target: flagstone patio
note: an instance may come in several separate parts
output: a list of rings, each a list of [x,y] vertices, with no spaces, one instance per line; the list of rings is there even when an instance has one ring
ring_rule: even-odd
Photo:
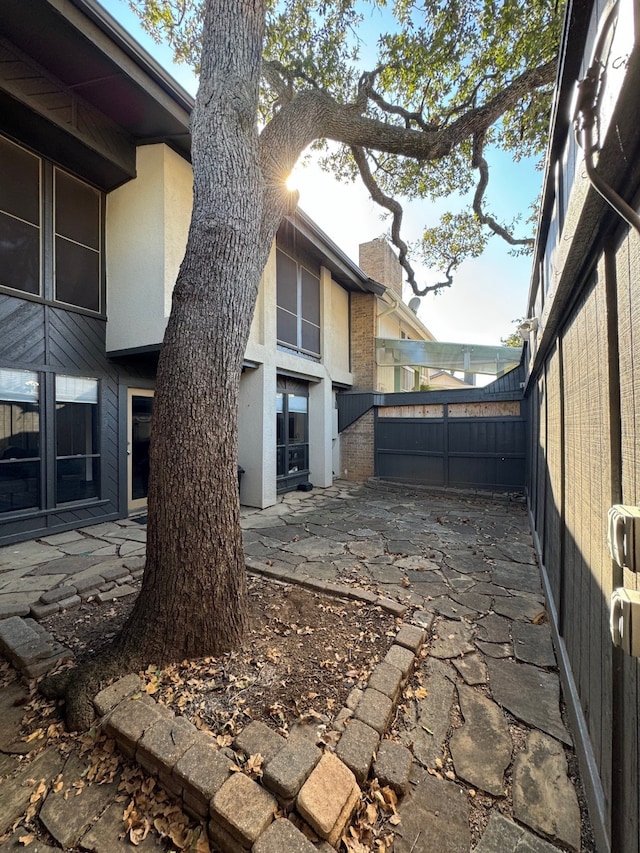
[[[419,663],[424,692],[402,700],[402,740],[414,755],[408,793],[401,802],[394,851],[402,853],[550,853],[555,850],[594,850],[574,783],[576,763],[561,704],[561,690],[524,501],[521,496],[438,492],[377,483],[354,485],[338,482],[330,489],[284,495],[275,506],[265,510],[241,509],[247,568],[287,583],[299,583],[332,593],[388,600],[404,612],[404,621],[430,629],[426,654]],[[127,519],[0,548],[0,617],[43,617],[92,595],[108,598],[132,593],[143,566],[145,527]],[[2,738],[0,754],[0,833],[6,832],[21,812],[30,766],[17,767],[10,738]],[[114,838],[113,798],[107,790],[94,812],[103,817],[80,838],[79,847],[105,853],[120,849]],[[52,746],[36,760],[52,779],[60,770]],[[23,848],[15,836],[0,847],[0,853]],[[483,828],[479,840],[471,825],[480,821]],[[8,713],[10,706],[3,700],[0,713]],[[54,810],[44,802],[45,816]]]

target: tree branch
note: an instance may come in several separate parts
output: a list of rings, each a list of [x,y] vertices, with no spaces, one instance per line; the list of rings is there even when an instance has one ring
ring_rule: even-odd
[[[483,155],[484,149],[485,133],[479,133],[474,136],[473,143],[472,166],[479,170],[479,179],[473,201],[472,208],[478,219],[492,231],[512,246],[532,246],[534,242],[533,238],[525,238],[517,239],[490,215],[484,212],[482,205],[483,200],[489,180],[489,166]]]
[[[493,79],[498,75],[492,74],[485,74],[480,80],[474,88],[470,96],[464,101],[446,111],[443,119],[442,124],[447,124],[452,117],[472,108],[476,108],[476,105],[478,93],[482,85],[489,79]]]
[[[288,67],[276,60],[263,60],[261,64],[261,73],[269,86],[277,93],[279,102],[291,102],[297,94],[292,84],[296,80],[300,80],[314,88],[318,88],[317,82],[311,77],[300,69],[294,66]]]
[[[540,67],[525,71],[482,106],[472,109],[444,128],[420,130],[394,125],[362,115],[362,103],[343,104],[337,101],[325,91],[318,89],[301,92],[285,104],[262,131],[262,144],[265,149],[271,146],[282,146],[289,138],[297,149],[296,158],[314,139],[325,138],[343,143],[350,147],[360,147],[427,161],[444,157],[463,141],[485,131],[506,112],[514,107],[530,91],[552,82],[555,74],[555,60]]]
[[[260,133],[260,161],[266,185],[263,210],[263,221],[268,233],[275,228],[291,203],[291,197],[285,186],[285,182],[302,152],[315,140],[324,138],[343,143],[352,149],[370,149],[425,161],[436,160],[446,156],[464,140],[482,136],[504,113],[513,108],[528,92],[552,82],[555,74],[555,60],[522,73],[482,106],[471,109],[444,128],[419,130],[395,125],[363,115],[362,99],[350,104],[341,103],[322,89],[311,88],[290,97],[281,76],[282,91],[285,97],[279,109]],[[381,192],[367,167],[361,174],[366,183],[367,171],[370,175],[368,187],[373,196]],[[446,281],[429,289],[435,290],[451,284],[450,267]],[[276,74],[276,66],[271,63],[271,71]],[[412,283],[415,293],[421,294]],[[383,203],[392,213],[393,209]]]
[[[359,83],[359,98],[364,97],[370,100],[374,103],[384,112],[390,115],[396,115],[402,118],[405,123],[405,128],[410,128],[412,124],[416,124],[424,131],[437,130],[438,125],[425,122],[421,112],[410,112],[383,99],[381,95],[374,89],[373,84],[376,77],[382,69],[382,65],[373,71],[362,73]]]
[[[352,147],[351,151],[363,181],[375,202],[392,213],[391,239],[399,251],[398,261],[406,272],[408,282],[417,296],[423,296],[430,292],[435,292],[452,285],[451,264],[446,273],[446,281],[420,288],[415,279],[415,273],[408,259],[408,247],[401,236],[401,227],[403,215],[403,208],[397,200],[383,193],[370,170],[365,151],[358,147]]]
[[[554,82],[557,68],[557,57],[544,64],[525,71],[519,75],[509,84],[483,105],[467,112],[451,124],[443,133],[450,133],[459,138],[468,138],[480,132],[486,131],[498,118],[511,109],[528,93]]]

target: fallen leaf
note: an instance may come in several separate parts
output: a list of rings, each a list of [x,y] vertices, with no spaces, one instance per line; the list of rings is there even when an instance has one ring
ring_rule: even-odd
[[[179,823],[175,822],[170,829],[169,836],[173,842],[178,848],[183,849],[187,845],[188,835],[188,829],[185,824],[181,822]]]
[[[129,839],[134,846],[138,846],[143,841],[144,841],[148,834],[150,829],[150,825],[148,820],[144,819],[143,820],[142,824],[131,828],[129,831]]]
[[[29,800],[31,804],[38,802],[46,790],[46,785],[43,779],[38,785],[31,795]]]
[[[265,758],[259,753],[256,754],[250,755],[245,765],[245,772],[254,777],[261,777],[263,772],[262,767]]]
[[[24,742],[29,743],[44,736],[44,732],[42,728],[39,728],[24,738]]]

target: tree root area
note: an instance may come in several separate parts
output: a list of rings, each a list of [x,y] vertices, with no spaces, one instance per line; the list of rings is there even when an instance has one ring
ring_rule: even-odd
[[[77,666],[43,682],[42,689],[49,697],[64,697],[68,728],[86,730],[94,720],[91,699],[99,689],[114,678],[135,670],[144,677],[146,691],[200,728],[211,730],[222,743],[228,742],[252,720],[260,720],[285,733],[300,719],[329,724],[354,686],[363,686],[376,663],[384,656],[397,629],[394,618],[377,607],[322,596],[295,586],[284,586],[262,578],[249,578],[249,629],[241,649],[216,657],[162,664],[157,661],[134,661],[117,653],[112,644],[133,606],[133,596],[102,604],[90,600],[77,609],[57,614],[42,622],[45,628],[76,654]]]

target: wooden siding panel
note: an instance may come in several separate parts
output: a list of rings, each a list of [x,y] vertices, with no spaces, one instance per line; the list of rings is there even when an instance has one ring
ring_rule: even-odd
[[[535,465],[537,489],[536,493],[535,516],[535,522],[541,541],[544,540],[545,501],[546,497],[545,455],[546,449],[546,394],[544,378],[539,378],[536,389],[537,393],[537,439],[535,451]]]
[[[538,493],[539,489],[537,464],[539,437],[539,418],[540,404],[537,384],[532,384],[530,395],[527,399],[528,409],[528,471],[527,484],[529,495],[529,507],[536,527]],[[537,530],[539,536],[541,531]]]
[[[115,372],[105,357],[105,343],[106,325],[104,320],[49,307],[50,339],[50,364],[57,370],[73,370],[91,375],[102,375],[106,372]]]
[[[456,418],[502,417],[520,417],[521,413],[520,401],[497,401],[499,402],[449,404],[448,409],[449,417]]]
[[[0,363],[7,365],[19,365],[24,368],[43,365],[45,361],[45,332],[44,305],[0,294],[0,328],[3,332],[0,336]]]
[[[101,497],[110,501],[115,507],[118,503],[119,467],[118,463],[119,457],[119,421],[118,398],[118,385],[114,378],[103,380],[101,387],[101,454]],[[123,413],[124,418],[127,413]]]
[[[601,779],[606,781],[610,775],[610,728],[612,695],[611,678],[611,645],[608,626],[610,580],[607,574],[610,563],[605,543],[607,513],[610,501],[611,465],[609,410],[607,319],[604,285],[594,282],[573,316],[563,339],[566,492],[565,497],[566,526],[564,542],[565,594],[562,610],[564,636]]]
[[[578,528],[580,516],[577,504],[580,493],[579,486],[582,466],[580,461],[581,427],[580,421],[581,399],[580,351],[578,322],[575,318],[562,340],[564,359],[563,391],[565,416],[565,435],[564,463],[567,483],[571,483],[571,488],[567,489],[565,500],[564,557],[564,580],[566,596],[563,602],[562,619],[563,635],[576,680],[579,681],[580,648],[578,603],[580,599],[580,573],[578,567],[580,561],[578,544],[580,537]],[[578,683],[578,691],[582,686]]]
[[[443,418],[444,409],[443,405],[411,405],[407,406],[386,406],[378,408],[378,417],[383,418]]]
[[[521,392],[525,378],[525,371],[524,366],[522,364],[490,383],[484,387],[485,395],[500,394],[505,393],[515,396]]]

